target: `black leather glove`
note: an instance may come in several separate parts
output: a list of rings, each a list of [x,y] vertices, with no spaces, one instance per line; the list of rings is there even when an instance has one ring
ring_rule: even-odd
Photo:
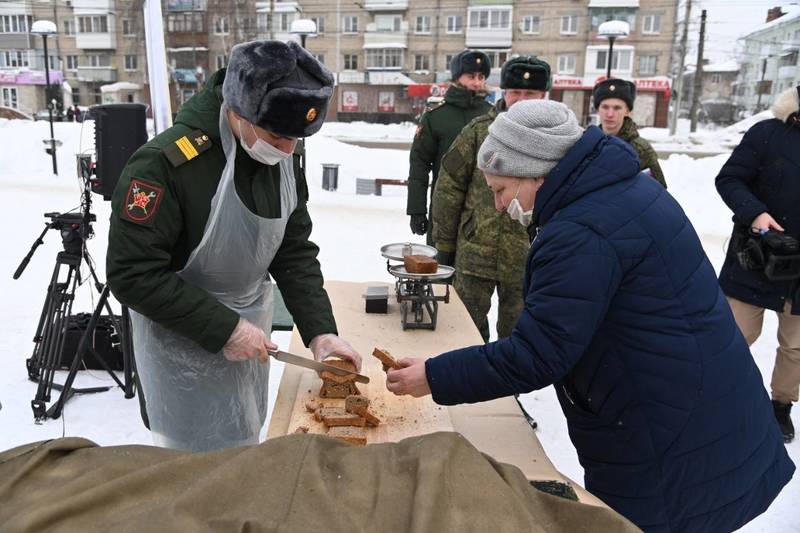
[[[425,214],[414,214],[410,216],[410,228],[413,233],[419,235],[425,235],[428,227],[428,220]]]
[[[441,265],[454,266],[455,258],[455,252],[438,251],[436,258],[437,262]]]

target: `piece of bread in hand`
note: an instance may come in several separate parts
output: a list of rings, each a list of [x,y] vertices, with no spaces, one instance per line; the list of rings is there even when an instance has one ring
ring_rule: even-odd
[[[375,347],[373,351],[372,355],[379,359],[383,365],[384,372],[390,368],[395,369],[400,369],[402,368],[396,360],[388,351]]]

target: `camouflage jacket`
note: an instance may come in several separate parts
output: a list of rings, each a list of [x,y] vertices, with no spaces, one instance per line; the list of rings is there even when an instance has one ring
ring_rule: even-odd
[[[443,251],[456,252],[455,264],[458,271],[474,276],[508,282],[519,282],[523,277],[526,258],[530,243],[526,228],[512,219],[504,212],[498,212],[495,208],[494,197],[476,163],[478,150],[488,134],[488,128],[500,111],[505,111],[505,103],[501,100],[487,113],[474,119],[464,128],[444,155],[433,199],[433,238],[437,248]]]
[[[486,92],[476,93],[454,84],[449,87],[442,102],[428,108],[422,116],[413,141],[409,157],[409,168],[407,214],[426,214],[428,210],[428,197],[429,175],[432,175],[429,188],[434,189],[437,180],[442,157],[463,127],[473,119],[487,112],[492,106],[485,101]]]
[[[658,157],[656,152],[647,140],[639,136],[638,130],[636,125],[630,117],[625,117],[623,124],[617,136],[632,145],[637,152],[640,160],[640,170],[649,169],[651,176],[667,189],[667,185],[663,173],[658,162]]]

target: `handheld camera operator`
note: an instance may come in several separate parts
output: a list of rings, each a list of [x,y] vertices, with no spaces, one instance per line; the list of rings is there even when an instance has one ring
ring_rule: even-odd
[[[800,130],[798,88],[787,89],[777,97],[772,109],[775,118],[757,123],[748,130],[716,177],[716,187],[723,200],[733,212],[734,227],[727,255],[718,280],[729,302],[737,323],[749,344],[754,343],[761,333],[764,311],[768,309],[776,312],[778,317],[778,346],[771,383],[771,393],[775,416],[787,443],[794,439],[794,428],[790,415],[792,403],[797,402],[800,383],[800,243],[800,178]]]
[[[151,431],[157,444],[173,448],[207,450],[256,443],[267,413],[268,351],[278,348],[270,339],[272,316],[272,279],[278,284],[302,337],[318,360],[336,355],[360,365],[360,356],[336,334],[336,326],[317,259],[318,247],[309,240],[312,224],[306,206],[308,190],[298,157],[293,155],[298,138],[314,134],[322,126],[334,82],[330,71],[294,42],[263,41],[239,44],[232,49],[228,68],[215,72],[203,89],[181,108],[174,125],[140,148],[129,161],[114,192],[107,262],[108,281],[115,296],[132,310],[134,351]]]

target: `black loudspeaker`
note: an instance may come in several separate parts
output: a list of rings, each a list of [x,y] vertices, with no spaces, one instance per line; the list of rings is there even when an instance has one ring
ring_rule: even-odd
[[[123,356],[111,317],[107,315],[101,315],[92,336],[89,340],[89,344],[112,370],[123,370]],[[68,317],[67,329],[60,361],[59,367],[68,370],[76,354],[80,339],[87,327],[91,318],[91,313],[80,313]],[[104,369],[94,356],[87,352],[82,359],[87,369]],[[115,317],[119,323],[120,317]]]
[[[105,200],[110,200],[121,173],[128,160],[138,148],[147,142],[146,115],[146,108],[145,104],[129,103],[95,105],[91,109],[91,116],[95,121],[95,143],[96,159],[95,178],[99,185],[92,189],[101,194]]]

